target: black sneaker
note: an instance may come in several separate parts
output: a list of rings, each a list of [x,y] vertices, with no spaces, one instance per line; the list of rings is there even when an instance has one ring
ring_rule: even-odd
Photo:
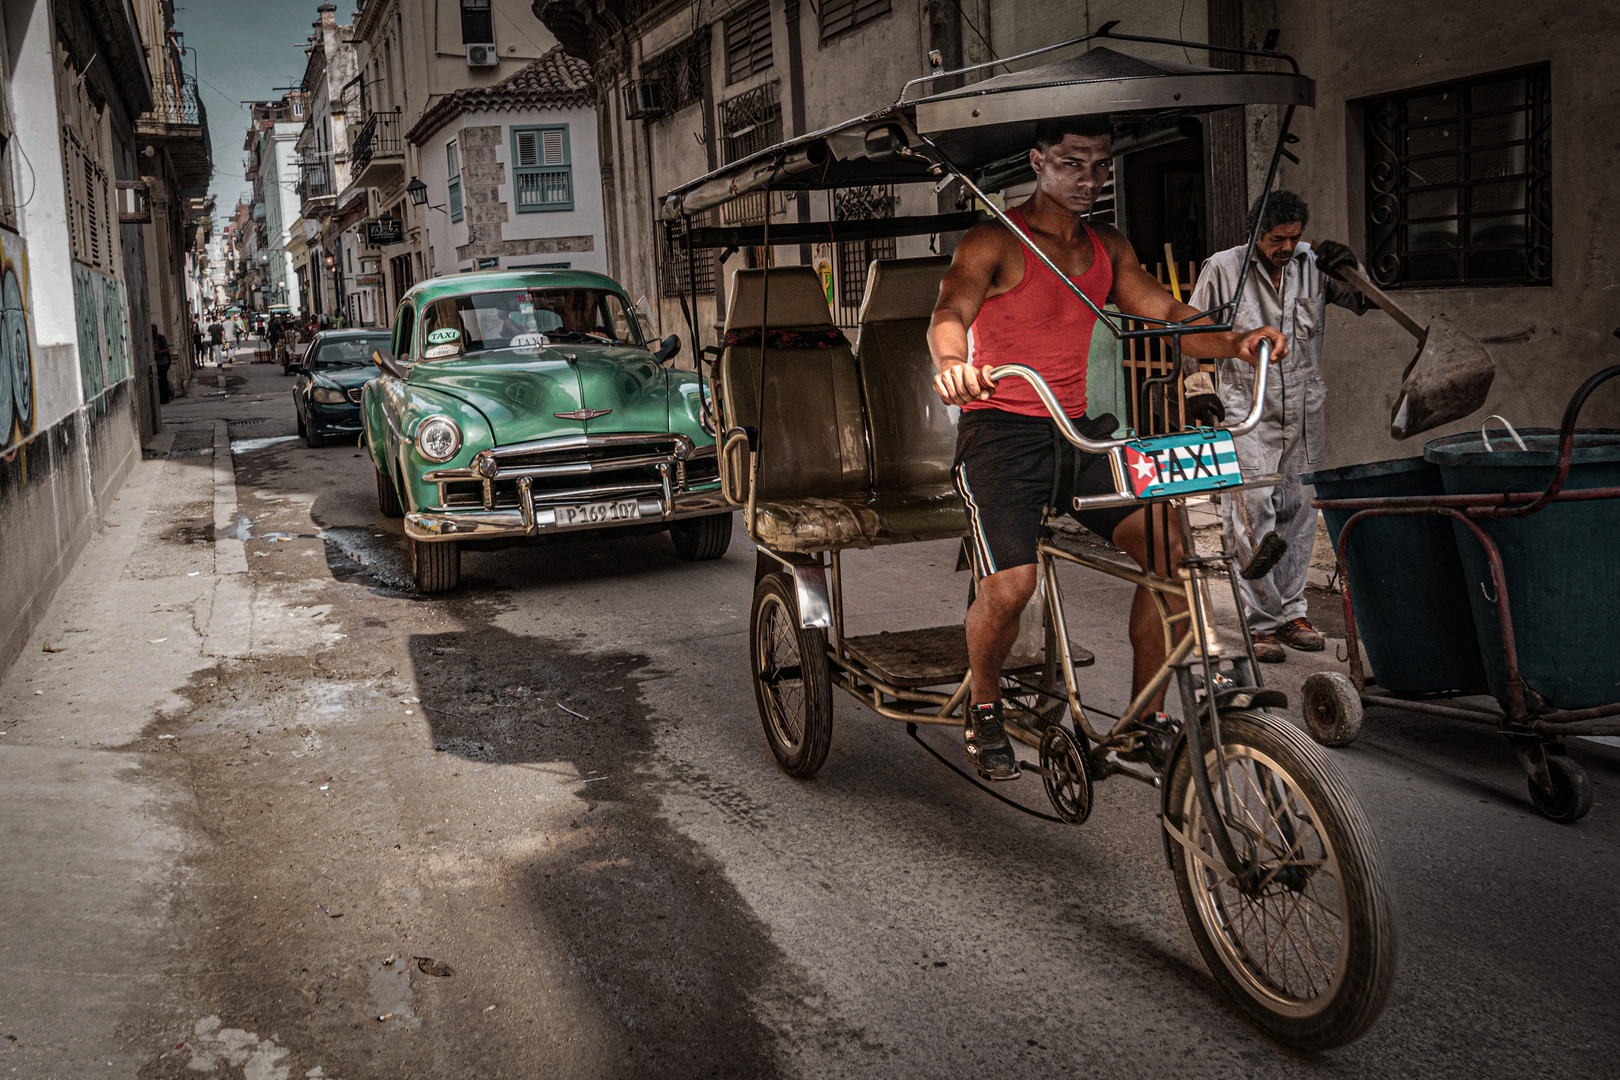
[[[994,703],[970,706],[964,730],[967,757],[983,778],[992,781],[1016,780],[1020,775],[1020,767],[1004,728],[1002,704],[998,701]]]

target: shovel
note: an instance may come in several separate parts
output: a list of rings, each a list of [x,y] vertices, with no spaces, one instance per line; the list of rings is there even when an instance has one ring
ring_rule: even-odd
[[[1368,279],[1358,262],[1337,260],[1323,271],[1347,283],[1380,307],[1420,342],[1420,349],[1405,370],[1390,423],[1390,435],[1399,440],[1466,416],[1483,407],[1496,370],[1486,347],[1443,316],[1436,316],[1425,328]]]

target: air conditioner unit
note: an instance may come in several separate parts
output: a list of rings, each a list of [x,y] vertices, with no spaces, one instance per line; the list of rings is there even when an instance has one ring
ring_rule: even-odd
[[[492,43],[466,44],[466,62],[469,67],[496,67],[499,62],[499,56],[496,45]]]
[[[626,114],[628,119],[650,119],[664,116],[668,111],[665,101],[665,83],[661,80],[639,80],[630,82],[625,88],[626,106]]]

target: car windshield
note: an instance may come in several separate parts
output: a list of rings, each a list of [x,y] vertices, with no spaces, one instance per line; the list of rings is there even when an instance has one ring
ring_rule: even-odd
[[[335,367],[357,367],[371,364],[374,351],[378,349],[388,349],[391,340],[387,334],[328,338],[322,342],[310,362],[312,369]]]
[[[423,310],[423,338],[429,355],[435,347],[452,341],[463,352],[516,348],[534,348],[553,343],[608,344],[644,347],[644,340],[632,314],[620,295],[609,290],[588,288],[535,288],[471,293],[435,301]],[[446,330],[459,331],[459,339],[441,333]]]

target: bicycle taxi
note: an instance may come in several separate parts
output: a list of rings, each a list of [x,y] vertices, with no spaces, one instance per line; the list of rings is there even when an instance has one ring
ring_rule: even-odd
[[[1191,932],[1219,985],[1262,1031],[1290,1045],[1319,1050],[1349,1043],[1372,1027],[1390,997],[1396,964],[1393,913],[1379,849],[1348,782],[1302,730],[1265,710],[1286,706],[1284,695],[1264,687],[1240,618],[1223,634],[1210,588],[1233,569],[1229,554],[1169,559],[1170,515],[1188,537],[1186,498],[1201,492],[1274,485],[1278,476],[1241,477],[1231,440],[1258,424],[1268,379],[1262,360],[1248,417],[1229,427],[1199,427],[1151,437],[1089,439],[1071,424],[1038,374],[1017,364],[995,368],[992,377],[1028,379],[1070,444],[1111,458],[1116,494],[1076,498],[1076,506],[1146,505],[1153,573],[1125,567],[1049,527],[1039,545],[1041,623],[1032,646],[1003,669],[1009,735],[1030,748],[1023,771],[1040,776],[1053,813],[1026,812],[1073,825],[1088,819],[1095,783],[1123,776],[1158,788],[1164,849]],[[831,741],[834,687],[917,734],[918,724],[963,725],[970,687],[962,624],[855,636],[845,633],[841,551],[965,536],[966,514],[951,481],[956,423],[934,392],[926,333],[947,256],[872,261],[853,349],[833,322],[822,278],[808,265],[734,272],[722,343],[700,350],[712,365],[712,421],[726,497],[740,509],[758,552],[749,632],[753,687],[768,744],[785,773],[808,778],[823,765]],[[1116,155],[1184,129],[1190,117],[1244,104],[1282,105],[1282,120],[1265,187],[1269,194],[1295,107],[1311,105],[1313,85],[1284,54],[1230,49],[1278,62],[1279,71],[1239,71],[1148,61],[1099,46],[1065,59],[934,94],[912,94],[921,85],[978,70],[940,71],[908,83],[893,106],[783,143],[674,189],[662,208],[670,242],[692,252],[961,231],[993,214],[1051,269],[1056,270],[987,195],[1028,180],[1034,124],[1039,117],[1110,113],[1116,127]],[[1079,673],[1093,658],[1070,640],[1056,565],[1080,566],[1151,590],[1164,628],[1167,659],[1118,717],[1086,704]],[[693,218],[750,192],[824,190],[870,184],[954,185],[978,206],[955,213],[845,220],[711,227]],[[1168,733],[1140,723],[1151,700],[1174,679],[1182,717]],[[1089,41],[1184,44],[1119,34],[1109,25],[1092,34],[1009,59],[1013,63]],[[1192,320],[1133,329],[1092,306],[1115,335],[1181,338]],[[696,291],[682,299],[695,342]],[[1203,313],[1228,330],[1230,308]],[[979,782],[917,739],[970,782]]]

